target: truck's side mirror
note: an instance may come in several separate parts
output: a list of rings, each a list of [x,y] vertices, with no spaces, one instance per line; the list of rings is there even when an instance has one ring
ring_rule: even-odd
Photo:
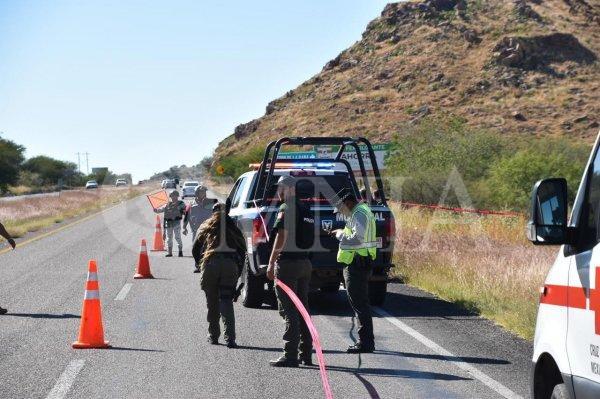
[[[567,197],[567,181],[563,178],[552,178],[538,181],[534,186],[532,191],[531,214],[527,227],[527,236],[530,241],[536,245],[560,245],[569,243],[569,230],[567,226],[567,212],[568,208]]]

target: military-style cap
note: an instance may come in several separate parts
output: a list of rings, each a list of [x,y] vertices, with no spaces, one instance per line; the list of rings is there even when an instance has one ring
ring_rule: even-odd
[[[343,188],[337,193],[335,195],[331,200],[331,204],[335,207],[334,212],[339,212],[341,206],[343,205],[344,201],[349,200],[355,201],[357,200],[355,195],[351,190],[347,188]]]
[[[278,179],[277,184],[278,186],[283,187],[287,187],[291,188],[295,187],[296,181],[296,180],[293,176],[287,175],[283,175]]]
[[[170,196],[174,196],[175,194],[178,198],[179,196],[179,192],[177,190],[173,190],[169,195]]]
[[[212,210],[212,212],[215,213],[220,212],[225,208],[225,204],[217,202],[213,205]]]
[[[208,191],[207,187],[203,186],[204,185],[200,185],[198,186],[197,186],[195,190],[195,194],[198,194],[200,192],[206,192]]]

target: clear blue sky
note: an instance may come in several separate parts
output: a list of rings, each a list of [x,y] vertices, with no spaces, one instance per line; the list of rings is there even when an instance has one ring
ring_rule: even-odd
[[[266,104],[320,71],[324,64],[358,39],[369,21],[379,15],[387,1],[376,0],[230,1],[37,1],[5,0],[0,2],[0,130],[3,136],[26,146],[28,157],[41,154],[76,162],[76,152],[90,152],[90,166],[107,166],[115,172],[130,172],[138,180],[176,164],[195,164],[211,153],[221,139],[232,133],[235,126],[262,115]]]

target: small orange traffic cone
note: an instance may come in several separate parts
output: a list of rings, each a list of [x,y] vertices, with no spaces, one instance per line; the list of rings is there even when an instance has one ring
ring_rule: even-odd
[[[108,342],[104,341],[104,337],[99,290],[99,286],[97,274],[97,265],[95,260],[90,260],[82,311],[80,327],[78,340],[72,344],[72,347],[78,349],[101,348],[106,348],[110,347]]]
[[[159,215],[157,215],[156,218],[156,223],[154,237],[153,242],[153,246],[152,251],[165,251],[162,229],[161,224],[161,220]]]
[[[152,274],[151,275],[148,253],[147,254],[146,240],[142,238],[136,273],[134,276],[134,279],[150,279],[154,278]]]

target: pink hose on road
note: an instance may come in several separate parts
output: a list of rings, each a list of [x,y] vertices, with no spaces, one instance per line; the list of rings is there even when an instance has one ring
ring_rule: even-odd
[[[322,383],[326,399],[333,399],[332,391],[330,386],[323,354],[318,332],[308,312],[300,300],[292,290],[284,283],[277,279],[274,281],[289,297],[291,299],[302,316],[310,332],[316,352],[318,360]]]

